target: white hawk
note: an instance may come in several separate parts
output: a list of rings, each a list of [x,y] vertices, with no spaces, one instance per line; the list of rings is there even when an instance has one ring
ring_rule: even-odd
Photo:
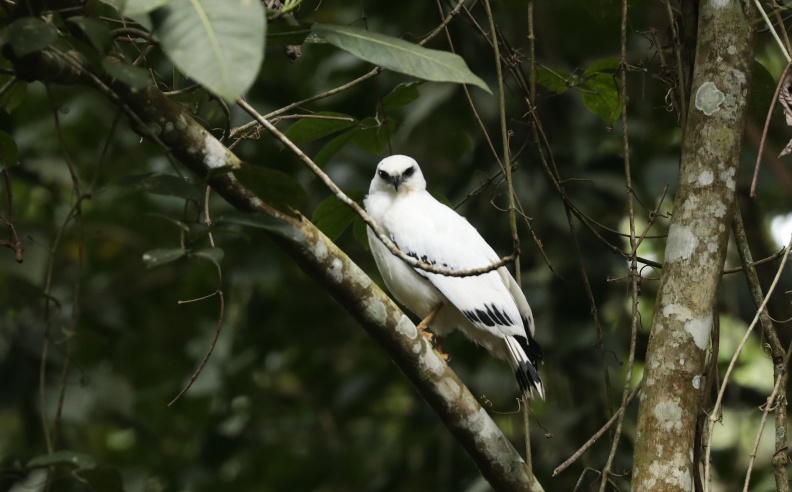
[[[441,337],[458,328],[471,340],[484,347],[492,354],[509,362],[523,395],[531,397],[534,391],[544,399],[544,389],[536,367],[542,360],[541,348],[534,339],[534,322],[532,312],[523,292],[505,266],[481,275],[460,277],[432,273],[410,266],[391,252],[368,227],[369,244],[379,270],[388,289],[401,304],[428,323],[432,332]],[[426,191],[426,182],[416,161],[404,155],[394,155],[379,162],[364,204],[367,211],[387,236],[407,255],[434,266],[459,271],[487,267],[501,259],[468,221],[451,209],[438,201]]]

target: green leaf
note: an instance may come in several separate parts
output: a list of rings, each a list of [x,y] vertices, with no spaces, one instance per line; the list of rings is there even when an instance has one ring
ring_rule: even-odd
[[[68,21],[78,26],[93,47],[100,53],[107,53],[112,43],[112,35],[107,25],[94,19],[80,16],[68,18]]]
[[[0,131],[0,165],[4,168],[9,168],[18,164],[18,151],[16,143],[12,136],[5,132]]]
[[[316,155],[313,160],[318,166],[323,167],[336,153],[353,139],[358,131],[358,127],[347,131],[335,137],[326,144]]]
[[[332,112],[320,112],[313,115],[321,118],[302,118],[288,128],[285,134],[292,142],[298,145],[304,143],[319,139],[350,127],[355,125],[358,121],[353,117],[345,114]]]
[[[263,200],[269,204],[283,211],[302,208],[307,202],[307,194],[299,183],[291,176],[283,172],[267,167],[243,164],[241,168],[234,171],[236,178]]]
[[[377,114],[388,114],[395,110],[407,105],[418,99],[420,95],[418,88],[423,82],[419,81],[412,81],[414,82],[402,83],[395,87],[389,94],[384,97]]]
[[[147,268],[151,268],[163,265],[177,260],[183,257],[187,254],[186,250],[179,248],[159,248],[157,249],[153,249],[148,251],[143,254],[142,258]]]
[[[166,54],[183,73],[229,102],[234,102],[252,85],[262,64],[265,43],[266,21],[263,8],[260,2],[251,0],[171,0],[168,4],[153,11],[154,30]]]
[[[536,66],[536,83],[557,94],[562,94],[570,87],[572,78],[569,73],[559,69],[550,69],[540,66]]]
[[[198,250],[191,252],[191,254],[197,257],[204,258],[210,261],[219,267],[222,260],[224,256],[224,250],[220,248],[216,247],[211,247]]]
[[[8,113],[10,113],[20,105],[27,95],[27,82],[17,80],[12,82],[12,86],[3,93],[0,97],[0,107]],[[11,76],[0,76],[0,86],[4,86],[11,78]]]
[[[108,75],[124,83],[132,89],[141,89],[153,83],[149,73],[146,69],[128,64],[112,61],[105,59],[102,62],[102,66]]]
[[[490,90],[484,81],[471,72],[464,60],[460,56],[448,52],[428,49],[401,39],[350,26],[320,24],[313,24],[312,32],[335,46],[348,52],[361,59],[390,70],[431,81],[471,84],[481,88],[491,94]]]
[[[202,199],[201,191],[195,186],[181,178],[172,175],[157,173],[148,173],[144,174],[127,176],[119,181],[122,186],[128,186],[138,190],[158,195],[173,196],[198,201]]]
[[[231,212],[214,220],[215,224],[232,224],[257,228],[265,230],[299,244],[306,244],[305,237],[293,226],[287,222],[270,216],[260,214],[237,212]]]
[[[355,211],[333,195],[331,195],[319,204],[315,210],[312,217],[312,222],[330,239],[334,241],[350,226],[358,215]],[[345,192],[351,199],[359,202],[365,197],[365,193],[358,190],[352,190]]]
[[[618,57],[611,57],[596,61],[585,70],[582,77],[587,77],[599,72],[611,73],[620,68],[621,64],[621,59]]]
[[[360,148],[375,155],[381,154],[387,146],[390,138],[395,131],[395,123],[393,119],[388,119],[384,122],[380,122],[371,116],[361,121],[360,126],[354,135],[353,142]]]
[[[611,125],[620,116],[621,106],[617,82],[613,75],[603,73],[599,73],[594,76],[587,79],[580,85],[581,93],[584,105],[591,111],[600,116],[602,120]]]
[[[25,17],[15,21],[8,27],[7,37],[8,41],[11,45],[15,55],[21,57],[31,53],[45,49],[53,43],[58,37],[58,31],[53,25],[37,17]]]
[[[58,464],[66,464],[74,466],[79,469],[91,469],[96,466],[96,462],[94,458],[87,454],[66,450],[62,450],[45,455],[40,455],[31,459],[27,464],[28,467],[45,467]]]
[[[353,223],[353,236],[358,243],[362,246],[365,251],[369,251],[370,247],[368,240],[367,226],[363,219],[358,216]]]

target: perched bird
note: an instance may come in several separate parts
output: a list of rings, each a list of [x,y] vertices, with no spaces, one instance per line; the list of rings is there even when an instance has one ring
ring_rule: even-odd
[[[530,307],[520,287],[505,266],[481,275],[460,277],[431,273],[411,266],[390,252],[369,227],[368,238],[372,253],[385,284],[397,301],[423,319],[418,328],[429,327],[437,336],[443,336],[458,328],[471,340],[484,347],[492,354],[509,362],[523,395],[531,397],[535,391],[543,400],[544,389],[536,368],[543,358],[541,348],[534,339],[534,321]],[[366,210],[387,236],[407,255],[434,266],[459,271],[487,267],[501,259],[468,221],[428,193],[422,172],[415,160],[404,155],[394,155],[379,162],[364,204]]]

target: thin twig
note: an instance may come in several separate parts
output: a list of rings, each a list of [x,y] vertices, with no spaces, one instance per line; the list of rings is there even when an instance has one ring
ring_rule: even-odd
[[[294,153],[332,191],[335,197],[354,210],[372,230],[380,241],[388,248],[390,252],[404,261],[412,267],[420,269],[430,273],[434,273],[446,276],[460,277],[481,275],[497,269],[514,261],[515,254],[509,255],[494,263],[487,266],[465,270],[454,270],[446,268],[439,268],[407,255],[387,236],[370,216],[355,201],[350,198],[303,152],[297,146],[245,101],[241,99],[237,104],[250,115]]]
[[[782,382],[785,382],[785,374],[779,374],[776,378],[773,390],[768,397],[764,406],[763,413],[752,450],[749,456],[749,460],[744,483],[743,492],[747,492],[749,485],[753,466],[761,439],[764,427],[766,423],[770,410],[775,408],[779,403],[776,399],[781,388]],[[792,352],[792,345],[784,357],[784,363],[785,367],[789,363],[790,355]]]
[[[619,417],[626,409],[638,393],[642,387],[644,381],[642,378],[632,390],[623,404],[599,430],[571,456],[554,470],[552,476],[556,476],[562,472],[578,459],[606,432],[609,430]]]
[[[790,63],[792,62],[792,58],[789,53],[784,44],[777,33],[775,28],[764,10],[759,0],[754,0],[754,3],[761,14],[767,26],[771,32],[787,62]]]
[[[166,406],[170,406],[180,399],[180,397],[188,391],[202,371],[212,354],[220,335],[223,323],[225,306],[224,299],[224,295],[222,290],[219,289],[204,298],[216,295],[219,297],[220,303],[220,312],[215,334],[208,350],[201,362],[191,377],[189,381],[183,388]],[[190,301],[183,301],[180,303],[188,302]]]
[[[778,100],[781,89],[786,82],[786,77],[792,64],[788,62],[781,75],[769,108],[757,153],[757,157],[750,190],[750,198],[756,198],[756,188],[759,170],[760,166],[765,142],[776,101]]]
[[[792,246],[792,237],[791,237],[774,279],[745,334],[737,348],[731,360],[720,387],[717,399],[709,418],[708,431],[708,442],[706,447],[704,484],[708,489],[710,480],[711,468],[710,464],[711,444],[712,436],[715,422],[719,419],[718,416],[729,378],[736,364],[737,358],[741,352],[751,332],[758,321],[778,283],[789,255],[789,251]]]
[[[639,319],[638,305],[639,301],[640,276],[637,265],[637,250],[639,243],[636,237],[634,202],[632,186],[627,111],[627,42],[628,0],[622,0],[622,6],[621,27],[620,31],[621,35],[621,96],[622,142],[624,158],[625,182],[627,194],[628,216],[630,232],[630,269],[632,304],[630,345],[627,368],[623,390],[622,407],[624,407],[629,393],[634,363]],[[618,417],[610,452],[602,472],[603,475],[599,491],[604,492],[616,453],[620,438],[624,414],[622,413]]]

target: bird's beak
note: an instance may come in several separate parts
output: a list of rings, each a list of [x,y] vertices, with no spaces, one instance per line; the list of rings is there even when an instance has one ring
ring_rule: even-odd
[[[402,176],[398,175],[400,176],[394,176],[391,178],[391,182],[394,186],[395,190],[398,191],[400,184],[402,184],[404,180]]]

